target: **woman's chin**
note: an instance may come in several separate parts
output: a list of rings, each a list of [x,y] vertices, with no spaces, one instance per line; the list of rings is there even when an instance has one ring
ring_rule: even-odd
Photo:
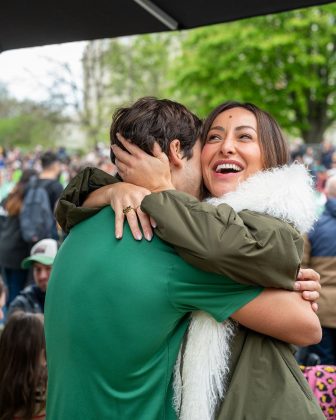
[[[227,194],[236,190],[237,186],[237,185],[233,186],[228,186],[224,188],[216,188],[211,191],[210,189],[210,191],[211,195],[215,197],[221,197],[226,194]]]

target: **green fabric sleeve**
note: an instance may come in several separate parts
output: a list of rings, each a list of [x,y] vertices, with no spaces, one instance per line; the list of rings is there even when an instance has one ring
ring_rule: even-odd
[[[175,191],[166,191],[161,193],[154,193],[144,198],[141,207],[143,211],[151,215],[157,223],[156,234],[161,238],[174,246],[181,257],[191,264],[203,270],[227,276],[240,283],[268,287],[284,288],[292,291],[300,264],[303,247],[302,237],[291,225],[273,217],[245,210],[237,214],[230,206],[223,204],[216,207],[198,200],[187,194]]]
[[[68,233],[73,226],[94,215],[102,209],[98,208],[87,208],[81,207],[88,195],[92,192],[106,185],[120,182],[117,178],[97,168],[87,167],[75,176],[70,182],[64,190],[60,198],[55,211],[56,220],[64,232]]]

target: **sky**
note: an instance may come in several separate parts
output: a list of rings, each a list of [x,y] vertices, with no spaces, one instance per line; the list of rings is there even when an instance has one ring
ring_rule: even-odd
[[[47,87],[51,79],[50,73],[57,71],[59,68],[59,63],[67,62],[76,78],[81,79],[81,58],[86,42],[73,42],[62,44],[6,51],[0,54],[0,83],[4,83],[10,94],[20,100],[25,99],[30,99],[40,101],[47,98]]]

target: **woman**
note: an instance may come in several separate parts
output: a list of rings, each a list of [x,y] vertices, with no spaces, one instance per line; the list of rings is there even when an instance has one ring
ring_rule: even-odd
[[[17,312],[10,317],[4,329],[0,339],[0,420],[21,420],[45,419],[45,397],[47,382],[47,376],[45,352],[44,327],[42,315]]]
[[[300,372],[295,371],[295,362],[287,346],[266,336],[259,335],[248,330],[236,329],[234,325],[228,324],[224,328],[202,314],[191,326],[183,361],[183,387],[182,406],[179,385],[176,381],[177,393],[176,397],[180,418],[213,418],[220,399],[224,394],[223,380],[231,381],[223,407],[228,407],[229,394],[236,381],[234,375],[247,360],[254,361],[257,355],[267,354],[267,361],[273,360],[281,372],[280,377],[288,376],[285,387],[285,395],[292,399],[283,417],[278,403],[265,401],[263,409],[257,406],[255,417],[249,408],[254,401],[247,397],[248,404],[244,403],[242,417],[235,405],[233,412],[225,413],[226,418],[241,419],[248,412],[251,418],[296,418],[298,413],[303,418],[323,418],[316,404],[311,399],[311,393]],[[257,172],[286,162],[286,147],[277,124],[265,113],[253,106],[234,103],[229,103],[217,108],[205,123],[205,133],[208,139],[202,154],[203,172],[206,186],[215,196],[234,191],[240,182],[246,180]],[[249,282],[249,276],[245,267],[239,267],[239,251],[245,241],[236,238],[238,230],[232,210],[225,206],[223,211],[201,204],[194,198],[182,193],[169,192],[146,197],[143,201],[142,209],[152,215],[158,224],[157,233],[164,239],[174,244],[182,256],[199,267],[229,275],[239,272],[240,281]],[[132,145],[121,140],[124,146],[133,156],[116,147],[112,149],[118,159],[119,173],[125,180],[139,184],[146,180],[143,186],[152,191],[173,190],[167,158],[159,154],[160,160],[147,156]],[[232,345],[236,347],[233,360],[229,361],[227,355],[220,351],[210,360],[209,367],[215,360],[215,368],[208,373],[210,385],[202,395],[193,392],[202,389],[201,380],[197,378],[196,362],[192,357],[196,352],[187,348],[192,342],[199,351],[199,344],[208,340],[197,332],[198,326],[214,332],[212,337],[230,347],[228,338],[235,333]],[[132,209],[136,209],[141,202],[134,200],[135,194],[122,192],[122,198],[115,198],[112,186],[111,193],[115,206],[124,210],[130,220],[136,216]],[[293,212],[283,206],[279,208],[273,205],[271,215],[284,218],[300,227],[308,226],[312,221],[312,212],[308,205],[305,223],[294,217]],[[259,236],[260,244],[265,238],[266,227],[258,223],[259,216],[249,210],[238,214],[245,224],[256,227],[254,234]],[[284,243],[290,245],[288,252],[293,251],[293,243],[299,252],[301,239],[297,231],[288,225],[286,233],[288,237]],[[258,383],[260,378],[253,378],[253,369],[245,373],[245,384]],[[212,346],[205,350],[199,369],[205,371],[202,360],[208,359]],[[307,396],[298,412],[297,393]],[[306,184],[307,176],[303,173],[303,185],[309,196],[309,188]],[[276,137],[276,147],[268,147],[272,137]],[[210,220],[204,230],[204,221],[208,214]],[[267,214],[268,207],[255,209]],[[200,232],[209,231],[204,241]],[[242,208],[246,210],[248,203],[243,202]],[[230,213],[230,220],[221,218]],[[210,250],[217,250],[214,258]],[[207,264],[207,258],[211,256],[211,264]],[[184,374],[191,371],[191,379]],[[266,191],[258,201],[265,199]],[[169,220],[174,220],[173,226],[169,226]],[[117,188],[132,188],[126,185]],[[293,285],[285,284],[291,290]],[[279,283],[275,287],[285,287]],[[178,362],[177,379],[180,365]],[[231,375],[227,375],[230,366]],[[223,235],[218,235],[219,228]],[[196,252],[191,246],[196,245]],[[207,247],[208,240],[212,245]],[[257,359],[256,365],[261,365]]]
[[[36,171],[32,170],[25,170],[20,179],[7,198],[2,203],[7,215],[0,231],[0,266],[4,280],[8,288],[8,306],[14,298],[18,295],[20,291],[25,285],[29,271],[21,269],[21,261],[29,255],[31,246],[23,240],[20,225],[20,221],[19,217],[25,192],[31,177],[36,175]]]

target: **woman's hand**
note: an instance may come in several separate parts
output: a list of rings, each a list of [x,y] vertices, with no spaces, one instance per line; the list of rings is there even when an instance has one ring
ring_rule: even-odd
[[[302,298],[311,302],[313,311],[317,312],[318,308],[316,301],[319,297],[319,293],[321,289],[320,280],[320,275],[315,271],[311,269],[300,269],[297,279],[295,283],[295,290],[302,292]]]
[[[105,190],[105,196],[107,201],[109,202],[115,213],[115,235],[117,239],[121,239],[123,235],[123,227],[125,215],[134,238],[137,240],[142,240],[142,231],[145,238],[149,241],[151,240],[153,236],[152,227],[156,227],[155,222],[146,214],[141,210],[140,205],[144,197],[150,194],[150,191],[144,188],[124,182],[111,185],[109,189]],[[142,230],[141,232],[139,225],[139,220]]]
[[[138,147],[125,139],[117,132],[118,141],[119,140],[128,152],[128,153],[116,145],[111,146],[112,150],[116,157],[116,164],[119,174],[125,182],[137,185],[143,187],[152,192],[157,192],[167,190],[175,189],[172,183],[171,178],[170,167],[168,158],[166,154],[162,152],[160,146],[156,143],[154,144],[153,151],[153,156],[146,153]]]

